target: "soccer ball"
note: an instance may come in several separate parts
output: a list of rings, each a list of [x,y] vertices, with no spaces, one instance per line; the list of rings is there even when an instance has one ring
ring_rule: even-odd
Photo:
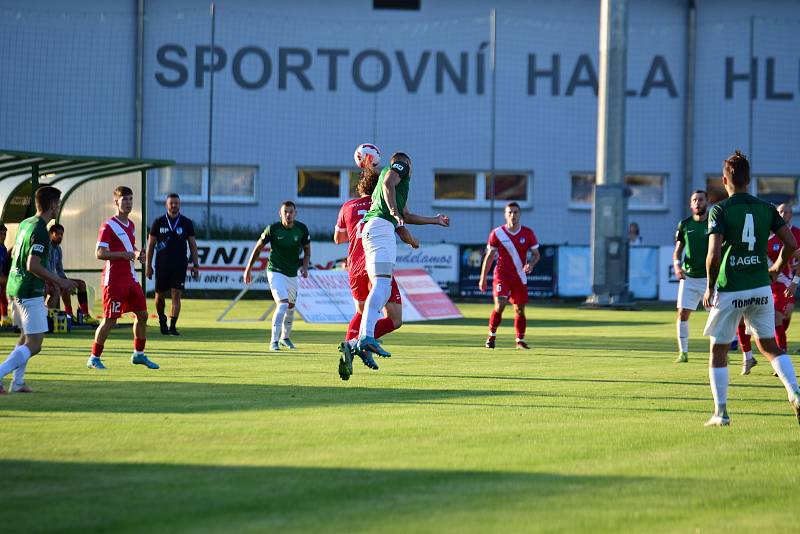
[[[377,167],[380,163],[381,158],[380,151],[374,144],[364,143],[357,147],[354,154],[354,158],[356,165],[360,168],[364,168],[369,162],[373,167]]]

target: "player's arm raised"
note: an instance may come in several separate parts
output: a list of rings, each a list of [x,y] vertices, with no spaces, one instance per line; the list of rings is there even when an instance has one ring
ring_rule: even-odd
[[[406,206],[404,210],[403,216],[405,223],[417,225],[437,225],[445,227],[449,227],[449,217],[443,214],[438,214],[432,218],[411,213]]]
[[[252,280],[251,270],[256,260],[260,254],[268,240],[267,238],[266,240],[263,233],[262,235],[256,243],[252,251],[245,268],[243,275],[244,282],[247,284],[250,284]]]
[[[404,223],[403,215],[399,211],[397,207],[395,190],[401,179],[400,175],[394,170],[390,169],[383,182],[382,187],[383,197],[386,203],[390,213],[398,222],[401,227]]]
[[[487,276],[488,272],[492,265],[497,254],[497,250],[495,247],[489,246],[485,255],[482,263],[480,276],[479,283],[479,287],[480,291],[485,292],[487,289]]]
[[[406,226],[398,226],[396,229],[396,233],[401,240],[402,241],[410,246],[415,249],[419,248],[419,243],[417,239],[413,236]]]

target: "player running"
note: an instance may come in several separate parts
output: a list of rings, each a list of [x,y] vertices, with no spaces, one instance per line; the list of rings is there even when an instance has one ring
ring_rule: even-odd
[[[307,279],[311,253],[311,240],[307,226],[296,219],[296,206],[291,200],[282,202],[279,212],[280,220],[266,227],[262,233],[251,254],[244,272],[244,280],[247,285],[252,281],[252,267],[266,244],[272,244],[267,269],[267,276],[270,290],[277,306],[273,314],[270,351],[279,351],[281,346],[291,350],[296,348],[290,338],[297,295],[297,279],[298,267],[302,277]],[[302,264],[300,258],[301,251],[303,253]]]
[[[361,238],[363,216],[369,211],[372,201],[371,196],[378,182],[379,175],[375,167],[370,164],[364,166],[357,188],[360,197],[349,200],[341,207],[334,232],[334,242],[338,244],[349,242],[347,262],[351,292],[356,308],[355,313],[349,324],[345,339],[340,345],[339,375],[344,380],[348,380],[352,372],[352,357],[354,352],[360,356],[365,365],[376,370],[378,365],[367,351],[358,352],[354,350],[361,324],[365,302],[370,290],[370,280],[366,270],[364,251]],[[379,339],[402,326],[402,302],[400,290],[392,276],[390,297],[384,308],[384,317],[378,320],[375,327],[374,338]],[[419,244],[406,228],[402,226],[395,229],[400,239],[414,248],[418,248]]]
[[[705,426],[725,426],[731,424],[727,409],[728,370],[727,352],[742,316],[755,336],[760,351],[767,357],[786,389],[791,406],[800,423],[800,390],[791,360],[775,342],[774,311],[769,276],[778,274],[797,248],[794,237],[773,205],[747,194],[750,178],[750,165],[745,156],[737,150],[723,165],[723,184],[730,197],[712,207],[708,220],[709,248],[707,262],[708,285],[702,301],[706,307],[712,306],[703,335],[710,336],[711,348],[709,375],[716,410]],[[771,268],[767,267],[767,242],[771,231],[776,234],[783,244],[782,252]]]
[[[773,296],[775,307],[775,320],[776,342],[783,351],[787,351],[787,332],[793,311],[795,300],[795,292],[800,281],[800,277],[796,276],[792,277],[792,272],[800,267],[794,255],[789,265],[786,265],[772,285]],[[787,203],[778,205],[777,210],[794,237],[796,242],[800,244],[800,230],[791,224],[793,214],[791,205]],[[768,242],[768,257],[773,264],[781,253],[782,245],[778,237],[773,235]]]
[[[37,211],[35,215],[22,221],[19,226],[13,252],[7,286],[7,295],[12,298],[15,310],[14,318],[22,333],[15,347],[0,367],[0,394],[6,394],[2,381],[7,374],[13,371],[13,377],[10,387],[11,392],[29,393],[33,390],[25,384],[24,377],[28,360],[40,352],[45,334],[48,330],[47,317],[47,310],[44,303],[44,286],[46,281],[63,290],[71,290],[77,287],[77,283],[52,273],[46,268],[51,247],[47,224],[59,210],[61,192],[52,186],[43,186],[36,190],[35,199]]]
[[[484,347],[491,349],[495,349],[496,332],[501,322],[504,309],[509,301],[513,304],[515,314],[514,323],[516,338],[516,348],[526,350],[530,348],[524,340],[526,328],[525,305],[528,301],[527,274],[531,273],[540,259],[539,246],[537,239],[532,229],[520,224],[521,211],[518,203],[512,202],[507,204],[504,211],[506,224],[492,230],[489,235],[487,250],[481,269],[479,288],[482,292],[487,290],[487,274],[496,256],[497,258],[492,286],[494,301],[494,307],[489,318],[489,334]],[[531,256],[528,261],[529,250]]]
[[[134,347],[131,359],[132,364],[143,365],[150,369],[160,369],[156,363],[148,359],[144,352],[146,343],[146,324],[148,316],[146,300],[137,278],[133,262],[137,260],[144,265],[145,259],[145,251],[136,248],[134,223],[129,218],[133,205],[133,190],[125,186],[118,186],[114,192],[114,203],[116,207],[116,214],[102,223],[99,229],[96,250],[96,258],[105,262],[102,274],[103,298],[103,319],[96,330],[91,355],[87,363],[87,368],[101,370],[106,369],[101,357],[107,337],[119,318],[125,313],[133,312],[135,316],[133,325]]]
[[[679,354],[676,363],[688,362],[689,317],[701,301],[707,284],[706,267],[706,258],[708,250],[708,238],[706,232],[708,215],[707,211],[708,197],[706,192],[702,190],[697,190],[692,193],[690,200],[691,216],[684,219],[679,222],[675,237],[675,247],[673,255],[673,266],[676,277],[680,280],[677,301],[677,327]]]
[[[406,206],[410,187],[411,161],[408,155],[398,152],[391,157],[389,166],[382,169],[375,189],[372,195],[371,207],[364,217],[364,226],[362,232],[362,243],[365,255],[366,270],[371,284],[371,288],[364,304],[364,311],[360,327],[357,348],[363,359],[372,359],[369,354],[361,355],[366,351],[372,352],[384,357],[391,355],[383,349],[375,338],[375,327],[381,315],[381,311],[391,296],[391,282],[396,256],[395,229],[406,224],[434,224],[449,227],[449,217],[438,213],[436,217],[424,217],[411,213]],[[377,365],[373,361],[371,367],[377,370]]]

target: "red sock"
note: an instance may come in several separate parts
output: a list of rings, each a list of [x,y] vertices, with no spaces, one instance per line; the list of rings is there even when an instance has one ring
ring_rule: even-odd
[[[0,289],[0,314],[4,317],[8,316],[8,299],[6,294],[5,289]]]
[[[92,355],[97,357],[101,356],[102,353],[105,345],[94,343],[92,345]]]
[[[375,339],[379,339],[387,334],[395,330],[394,322],[389,317],[382,317],[376,324],[374,335]]]
[[[345,339],[347,341],[357,338],[359,333],[360,325],[362,318],[362,313],[356,312],[352,318],[349,324]]]
[[[489,321],[489,326],[490,336],[494,336],[501,322],[502,318],[502,313],[495,311],[497,310],[492,310]]]
[[[73,315],[73,309],[71,303],[65,303],[64,309],[67,314]]]
[[[781,350],[786,351],[786,333],[783,324],[775,326],[775,338],[777,343]]]
[[[134,351],[139,352],[144,352],[146,342],[146,338],[134,338]]]
[[[739,342],[740,347],[743,352],[749,352],[752,350],[751,341],[751,336],[746,333],[746,328],[744,323],[740,323],[737,330],[737,334]]]
[[[84,315],[89,315],[88,300],[87,291],[78,291],[77,296],[78,301],[80,309]]]
[[[517,340],[521,340],[524,339],[526,328],[526,317],[522,315],[515,315],[514,325],[515,329],[515,332]]]

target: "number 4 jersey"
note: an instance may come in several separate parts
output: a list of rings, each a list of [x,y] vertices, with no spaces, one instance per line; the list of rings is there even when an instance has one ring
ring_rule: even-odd
[[[746,290],[770,285],[770,279],[768,274],[767,245],[770,234],[778,231],[785,223],[773,205],[746,193],[738,193],[712,207],[708,220],[708,234],[720,234],[722,238],[721,264],[717,285],[718,292],[728,292]]]

